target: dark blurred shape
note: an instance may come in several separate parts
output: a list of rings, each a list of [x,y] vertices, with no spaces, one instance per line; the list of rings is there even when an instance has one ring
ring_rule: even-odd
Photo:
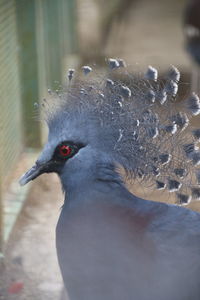
[[[100,2],[102,9],[103,10],[104,10],[101,27],[102,41],[101,41],[103,46],[106,43],[113,25],[115,22],[120,23],[126,18],[133,4],[134,4],[139,0],[111,0],[108,6],[108,2],[102,1],[102,3]],[[105,10],[105,5],[107,5],[107,9],[105,13]]]
[[[184,29],[186,40],[186,48],[189,53],[194,61],[199,65],[200,65],[200,0],[190,0],[187,5],[185,10],[184,17]]]
[[[23,260],[21,256],[17,256],[13,258],[12,261],[14,264],[22,266],[23,264]]]

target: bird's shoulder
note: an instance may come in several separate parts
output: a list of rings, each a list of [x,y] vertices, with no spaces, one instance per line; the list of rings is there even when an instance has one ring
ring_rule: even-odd
[[[200,214],[187,208],[163,203],[150,203],[149,208],[148,214],[152,215],[151,221],[149,224],[148,232],[160,245],[170,249],[171,247],[175,250],[180,251],[180,249],[185,250],[191,251],[196,254],[200,256]]]
[[[193,240],[197,243],[200,250],[200,213],[197,212],[182,206],[147,200],[135,197],[134,195],[130,195],[130,199],[129,203],[131,203],[131,208],[134,212],[133,218],[136,215],[142,218],[147,220],[146,225],[147,226],[146,231],[158,238],[163,240],[168,239],[168,241],[174,239],[183,243],[188,243]]]

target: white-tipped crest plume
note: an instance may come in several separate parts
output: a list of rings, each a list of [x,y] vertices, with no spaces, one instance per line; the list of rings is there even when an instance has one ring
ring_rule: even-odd
[[[176,102],[180,72],[172,65],[165,81],[158,80],[158,71],[150,65],[141,79],[128,73],[125,62],[121,59],[108,59],[108,75],[101,76],[89,66],[82,66],[82,80],[76,78],[76,73],[74,69],[70,69],[67,74],[68,82],[67,88],[59,93],[55,93],[49,90],[49,100],[43,103],[46,120],[50,128],[55,131],[60,127],[71,126],[81,139],[82,137],[95,147],[107,153],[118,165],[122,166],[128,175],[135,179],[153,183],[154,187],[159,190],[165,189],[170,192],[175,192],[179,204],[188,204],[191,199],[200,199],[200,152],[197,144],[200,140],[200,129],[188,127],[191,117],[200,115],[200,101],[197,95],[193,94],[182,102]]]

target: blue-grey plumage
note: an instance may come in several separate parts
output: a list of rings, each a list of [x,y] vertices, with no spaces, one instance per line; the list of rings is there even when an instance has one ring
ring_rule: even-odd
[[[107,300],[122,299],[152,300],[156,299],[163,300],[177,299],[175,300],[200,299],[200,264],[199,260],[200,254],[200,215],[181,207],[147,201],[136,197],[128,192],[110,161],[105,162],[107,158],[87,147],[79,151],[79,155],[67,163],[61,179],[66,194],[65,201],[57,227],[56,233],[58,258],[63,277],[70,299],[99,300],[103,299]]]
[[[120,169],[125,169],[125,174],[137,180],[154,182],[155,188],[175,192],[179,203],[185,205],[193,198],[200,199],[198,162],[199,154],[197,144],[199,134],[198,129],[190,134],[187,130],[190,116],[198,113],[199,101],[195,94],[195,100],[186,102],[185,111],[179,112],[174,104],[174,98],[178,88],[179,73],[175,66],[169,74],[169,84],[161,85],[158,81],[156,69],[150,66],[143,79],[127,86],[114,78],[95,81],[87,79],[93,74],[91,67],[85,66],[83,72],[88,81],[72,85],[73,78],[69,77],[70,85],[67,91],[60,94],[59,98],[52,91],[50,95],[53,100],[46,105],[46,116],[49,129],[48,141],[36,163],[21,179],[20,184],[24,184],[45,172],[55,172],[59,175],[65,195],[65,199],[56,230],[56,242],[59,263],[65,285],[71,300],[156,300],[200,300],[200,214],[179,206],[149,201],[139,198],[128,191]],[[117,59],[110,59],[108,63],[110,72],[118,72],[122,66]],[[159,96],[165,94],[166,99],[161,101]],[[196,178],[190,175],[194,171]]]

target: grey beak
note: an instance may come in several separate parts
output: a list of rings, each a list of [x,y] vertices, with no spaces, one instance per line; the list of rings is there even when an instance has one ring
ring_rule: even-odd
[[[41,174],[41,170],[43,165],[36,164],[23,175],[22,176],[19,181],[19,184],[22,186],[26,184],[30,181],[34,179],[40,175]]]

